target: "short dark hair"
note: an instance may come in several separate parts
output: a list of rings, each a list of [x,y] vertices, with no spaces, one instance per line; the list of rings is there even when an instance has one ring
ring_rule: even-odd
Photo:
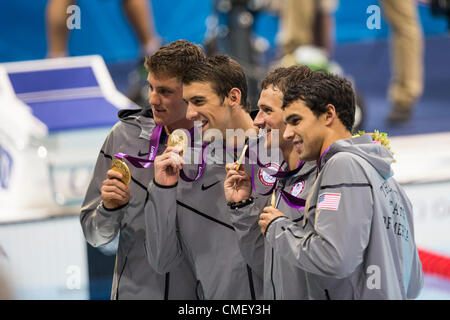
[[[236,61],[225,55],[219,54],[207,58],[206,61],[198,63],[192,66],[187,70],[182,78],[182,83],[187,85],[193,82],[210,82],[213,89],[223,102],[233,88],[238,88],[241,92],[241,104],[246,111],[248,112],[250,108],[250,104],[248,100],[248,88],[245,74],[242,67]]]
[[[302,100],[305,104],[317,117],[326,112],[326,105],[331,104],[335,107],[337,115],[340,120],[349,132],[352,132],[352,128],[355,120],[355,93],[351,82],[344,78],[333,74],[329,74],[321,71],[312,71],[311,77],[305,79],[299,80],[297,74],[289,75],[286,81],[286,91],[283,98],[283,110],[292,103],[298,100]]]
[[[148,71],[159,77],[163,76],[164,77],[176,78],[181,82],[183,75],[190,66],[206,59],[206,56],[200,46],[186,40],[176,40],[158,49],[153,55],[146,57],[144,65]]]
[[[310,68],[306,66],[302,65],[297,66],[283,67],[279,67],[270,72],[261,82],[261,90],[267,89],[271,85],[277,88],[284,94],[286,90],[286,83],[288,76],[296,75],[295,77],[297,81],[301,81],[312,75],[312,72]]]

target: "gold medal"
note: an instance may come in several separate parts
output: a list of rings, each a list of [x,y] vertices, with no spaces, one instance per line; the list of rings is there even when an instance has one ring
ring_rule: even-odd
[[[182,149],[180,153],[181,157],[186,151],[188,147],[188,137],[186,133],[182,130],[180,129],[176,129],[170,134],[168,138],[167,147],[178,147]]]
[[[276,202],[276,190],[274,190],[272,194],[271,201],[271,206],[275,208]]]
[[[235,169],[237,172],[240,168],[242,163],[245,156],[246,151],[248,147],[248,143],[247,145],[246,143],[243,149],[235,167]]]
[[[121,180],[124,184],[128,185],[130,182],[131,178],[131,174],[129,169],[125,162],[123,160],[116,158],[115,157],[112,161],[111,165],[111,169],[122,174],[122,178]]]

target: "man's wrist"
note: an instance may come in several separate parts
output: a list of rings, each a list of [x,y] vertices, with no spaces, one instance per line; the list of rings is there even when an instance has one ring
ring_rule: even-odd
[[[238,202],[228,202],[227,204],[232,210],[242,208],[248,205],[249,205],[254,202],[254,200],[253,196],[250,196],[249,198],[242,200]]]
[[[163,185],[157,182],[155,178],[154,177],[153,182],[158,188],[166,189],[170,189],[176,187],[178,183],[178,180],[175,184],[167,186],[165,185]]]
[[[109,212],[116,211],[121,209],[127,206],[129,202],[126,203],[117,207],[112,208],[108,208],[102,200],[102,205],[103,209]]]

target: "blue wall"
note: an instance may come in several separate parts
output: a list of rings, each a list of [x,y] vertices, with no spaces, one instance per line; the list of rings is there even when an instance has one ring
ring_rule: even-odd
[[[101,54],[107,62],[112,62],[135,59],[138,55],[138,42],[121,9],[121,0],[78,0],[77,4],[81,9],[81,30],[72,30],[69,42],[69,54],[74,55]],[[45,12],[46,0],[19,0],[9,1],[3,0],[0,5],[0,62],[46,58]],[[166,43],[181,38],[201,44],[206,30],[205,20],[211,11],[211,0],[152,0],[157,31],[163,38]],[[370,30],[366,28],[366,20],[369,16],[366,12],[366,8],[372,4],[378,4],[378,0],[340,0],[340,6],[336,14],[337,28],[336,38],[338,43],[386,38],[388,34],[388,28],[384,20],[380,30]],[[422,23],[427,34],[441,34],[445,32],[446,24],[444,19],[431,17],[428,7],[419,6]],[[266,15],[259,18],[256,23],[257,33],[267,38],[273,44],[279,20],[274,16]]]

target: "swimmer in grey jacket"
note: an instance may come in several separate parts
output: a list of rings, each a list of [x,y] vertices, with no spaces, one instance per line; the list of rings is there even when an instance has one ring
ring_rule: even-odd
[[[351,84],[347,80],[320,72],[315,72],[312,77],[296,86],[291,78],[284,97],[285,121],[287,125],[284,137],[292,140],[302,160],[318,160],[318,177],[308,196],[305,208],[305,217],[302,225],[295,228],[283,228],[284,218],[273,221],[266,234],[267,241],[275,243],[287,260],[308,272],[308,288],[311,299],[412,299],[418,296],[423,286],[423,273],[414,237],[413,212],[411,204],[405,192],[393,177],[391,166],[393,159],[391,152],[384,146],[374,143],[370,135],[352,139],[351,130],[354,121],[355,97]],[[263,228],[270,217],[270,213],[262,224]]]
[[[148,241],[147,254],[153,267],[161,272],[165,272],[178,262],[183,255],[187,255],[198,282],[197,291],[200,299],[227,299],[258,299],[262,297],[262,278],[258,277],[244,259],[239,248],[238,240],[228,212],[223,187],[226,172],[224,159],[218,159],[220,163],[207,162],[202,175],[192,182],[187,182],[180,178],[181,168],[187,177],[196,178],[196,165],[183,165],[184,160],[169,147],[163,154],[154,159],[155,178],[148,185],[149,196],[145,209],[146,232]],[[215,135],[214,144],[233,143],[234,138],[226,139],[226,128],[254,132],[251,118],[248,112],[247,87],[243,69],[238,63],[226,56],[219,55],[208,58],[208,62],[190,68],[183,80],[183,95],[188,104],[187,118],[201,123],[204,137],[213,131],[205,131],[214,128],[216,133],[220,131],[224,140]]]
[[[270,190],[276,188],[276,197],[275,206],[286,215],[292,224],[298,223],[302,221],[304,213],[302,208],[298,208],[291,203],[287,202],[285,197],[281,196],[282,191],[300,199],[305,199],[315,180],[316,165],[314,161],[299,165],[299,155],[295,150],[291,141],[283,139],[285,127],[282,108],[283,102],[283,92],[286,86],[285,81],[289,74],[295,73],[306,78],[311,75],[311,70],[303,66],[293,66],[288,68],[278,68],[269,73],[261,84],[261,93],[258,103],[259,111],[254,120],[254,124],[266,133],[266,148],[271,149],[278,145],[283,155],[283,160],[282,170],[292,172],[288,176],[269,179],[266,174],[262,173],[265,168],[254,169],[252,184],[249,177],[243,170],[239,172],[246,177],[236,185],[234,180],[229,178],[235,175],[234,164],[227,165],[228,171],[227,179],[224,185],[227,201],[238,202],[247,197],[270,193],[261,206],[253,203],[241,208],[230,209],[230,216],[239,239],[240,246],[244,256],[252,267],[264,280],[264,299],[308,299],[308,295],[305,271],[287,262],[281,254],[273,248],[271,244],[265,240],[258,224],[260,214],[265,206],[271,206]],[[245,195],[239,195],[233,192],[242,188],[241,183],[246,183],[247,189]]]
[[[106,139],[98,156],[97,163],[82,206],[80,220],[85,237],[89,244],[95,247],[107,244],[119,235],[119,240],[112,286],[111,299],[196,299],[196,282],[192,270],[183,256],[174,267],[162,274],[152,268],[145,251],[148,241],[145,236],[144,221],[144,204],[149,195],[146,186],[153,178],[153,168],[137,168],[128,163],[131,173],[131,181],[128,186],[120,181],[122,175],[109,169],[115,154],[120,152],[143,159],[143,152],[148,158],[152,147],[156,148],[156,153],[163,153],[166,134],[177,128],[191,129],[193,123],[185,119],[187,106],[182,99],[182,85],[179,77],[190,64],[205,58],[201,48],[185,40],[177,40],[162,48],[146,60],[146,68],[150,71],[147,79],[149,86],[149,102],[152,107],[141,110],[120,110],[119,115],[119,122],[114,126]],[[154,131],[161,132],[160,137],[151,142]],[[156,130],[157,126],[163,127],[161,131]]]

